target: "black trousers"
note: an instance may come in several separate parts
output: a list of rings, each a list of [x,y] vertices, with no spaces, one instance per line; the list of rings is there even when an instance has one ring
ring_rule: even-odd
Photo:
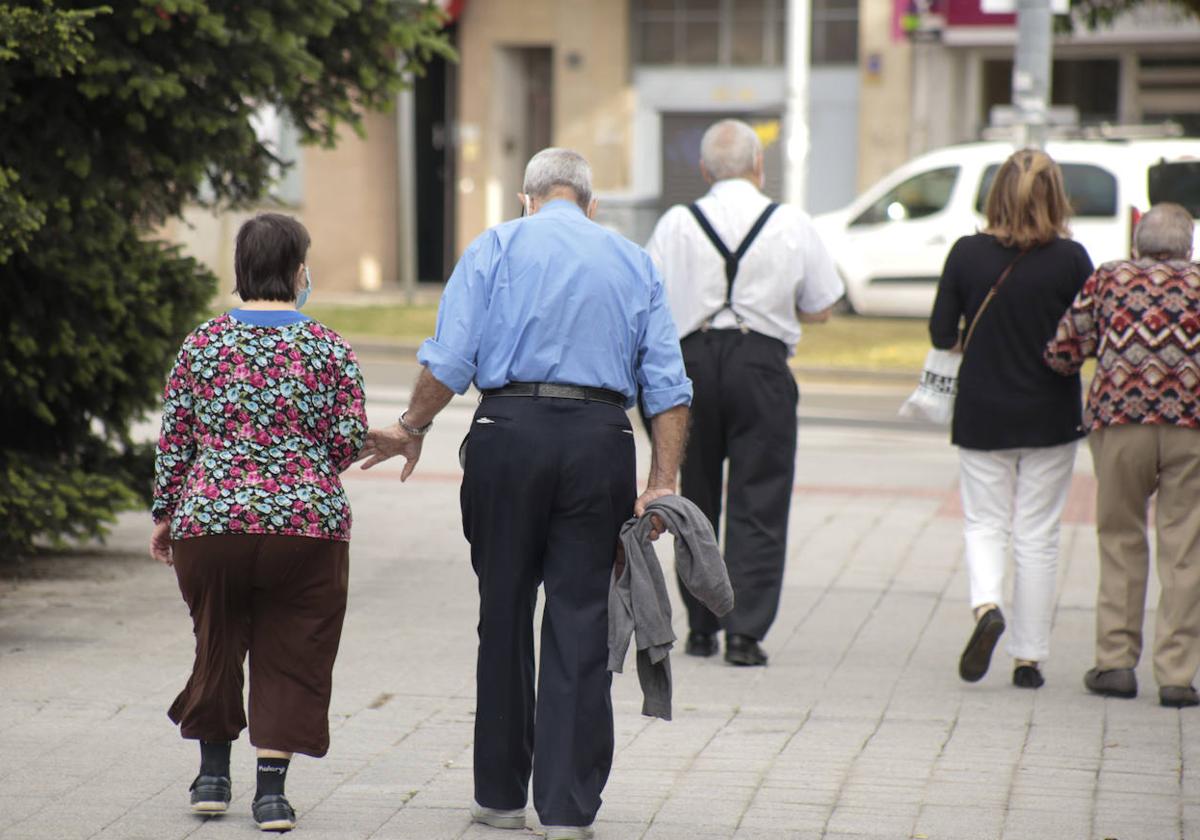
[[[614,744],[610,675],[607,669],[608,595],[620,526],[632,513],[637,491],[633,435],[623,409],[606,404],[554,398],[487,397],[482,400],[466,443],[466,463],[461,499],[464,527],[479,585],[480,606],[474,758],[475,798],[484,807],[511,809],[526,807],[531,770],[536,811],[545,825],[588,825],[594,821],[611,766]],[[535,704],[533,622],[538,586],[544,583],[545,597]]]
[[[793,487],[797,429],[798,387],[787,365],[787,351],[783,342],[752,332],[744,334],[734,329],[691,333],[681,341],[685,365],[694,387],[690,434],[681,475],[681,493],[704,511],[718,534],[726,460],[729,464],[726,509],[725,557],[735,596],[735,609],[720,620],[680,585],[692,632],[714,633],[723,626],[726,632],[763,640],[776,616],[780,597],[785,560],[788,517]]]

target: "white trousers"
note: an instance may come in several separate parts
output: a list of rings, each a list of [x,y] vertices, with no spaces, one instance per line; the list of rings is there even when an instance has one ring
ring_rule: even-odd
[[[965,557],[968,571],[972,609],[990,602],[1002,607],[1008,624],[1008,651],[1014,658],[1042,662],[1048,658],[1050,630],[1055,592],[1061,514],[1066,503],[1076,451],[1076,442],[1057,446],[986,451],[960,448],[960,483],[965,522]],[[1003,579],[1010,538],[1014,557],[1013,594],[1011,610],[1003,608]]]

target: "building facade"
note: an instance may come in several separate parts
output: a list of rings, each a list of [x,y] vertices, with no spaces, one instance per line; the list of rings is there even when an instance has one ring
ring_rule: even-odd
[[[929,149],[979,138],[1007,118],[1016,32],[1014,15],[981,12],[981,0],[455,0],[443,3],[454,17],[448,31],[459,53],[459,63],[434,62],[392,113],[367,116],[365,140],[348,131],[335,150],[298,148],[283,122],[267,114],[262,130],[282,157],[296,160],[269,205],[298,215],[314,235],[310,263],[322,294],[398,291],[406,280],[443,281],[464,247],[485,228],[518,215],[523,166],[534,152],[551,144],[576,148],[590,160],[600,204],[600,221],[643,243],[657,218],[671,204],[693,200],[706,190],[697,169],[700,136],[714,120],[732,115],[749,121],[765,144],[768,195],[783,199],[787,71],[785,35],[790,9],[805,8],[811,19],[806,209],[816,213],[844,206],[862,189],[903,162]],[[1171,6],[1146,3],[1114,25],[1091,31],[1079,25],[1055,39],[1052,99],[1056,117],[1083,125],[1170,122],[1200,137],[1200,23]],[[196,210],[167,232],[232,284],[233,235],[244,215]]]
[[[862,0],[861,33],[862,78],[858,186],[862,189],[905,160],[934,148],[979,139],[1000,128],[1010,116],[1013,57],[1016,40],[1015,15],[983,13],[980,0],[933,0],[915,17],[916,35],[905,33],[904,19],[914,6],[909,0]],[[1095,129],[1105,126],[1160,125],[1168,122],[1188,136],[1200,136],[1200,21],[1174,5],[1148,2],[1110,24],[1090,30],[1080,21],[1054,38],[1051,101],[1053,118],[1062,124]]]

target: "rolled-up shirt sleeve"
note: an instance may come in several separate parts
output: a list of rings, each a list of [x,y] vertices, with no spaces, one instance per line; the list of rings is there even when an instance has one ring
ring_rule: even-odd
[[[439,382],[459,394],[465,393],[476,376],[478,353],[483,329],[485,325],[493,264],[498,250],[495,246],[494,234],[489,231],[475,240],[462,255],[447,284],[439,307],[435,335],[423,343],[418,351],[417,358]]]
[[[650,274],[651,296],[644,330],[638,350],[636,378],[641,390],[642,403],[647,416],[652,417],[677,406],[690,406],[693,394],[692,384],[685,371],[677,330],[667,305],[663,282],[652,261],[647,257],[645,270]]]

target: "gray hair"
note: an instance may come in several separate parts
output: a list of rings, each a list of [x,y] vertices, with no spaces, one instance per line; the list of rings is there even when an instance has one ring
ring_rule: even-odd
[[[1168,261],[1189,258],[1192,251],[1194,222],[1188,210],[1177,203],[1164,202],[1155,205],[1142,217],[1136,228],[1134,238],[1135,249],[1139,257]]]
[[[753,173],[756,161],[762,153],[762,144],[754,130],[745,122],[733,119],[725,119],[714,124],[706,130],[701,141],[700,160],[705,169],[714,181],[748,176]]]
[[[573,191],[578,205],[586,210],[592,198],[592,176],[591,167],[583,156],[570,149],[552,147],[540,151],[531,158],[526,167],[524,175],[523,192],[533,198],[543,199],[556,187],[566,187]]]

